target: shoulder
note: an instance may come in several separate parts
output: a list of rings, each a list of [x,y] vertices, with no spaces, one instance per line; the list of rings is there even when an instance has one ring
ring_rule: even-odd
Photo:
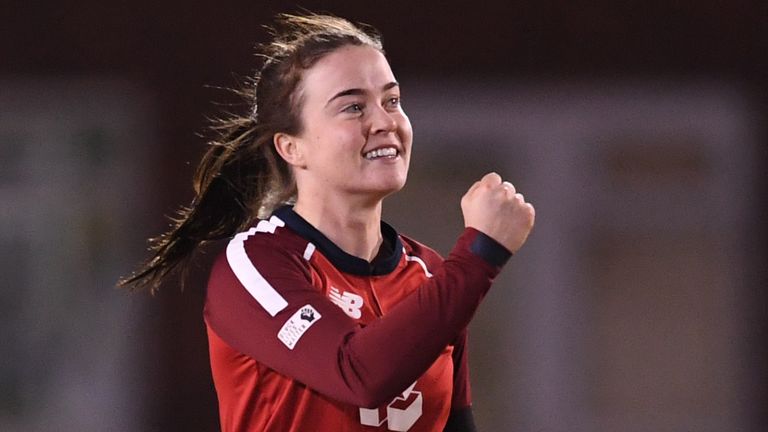
[[[259,259],[263,257],[278,256],[303,256],[307,247],[311,243],[287,227],[283,221],[274,215],[268,220],[260,220],[249,229],[234,235],[227,245],[226,252],[227,256],[235,255],[243,251],[253,258]]]
[[[258,221],[254,226],[233,236],[216,259],[208,279],[206,297],[207,309],[227,314],[238,304],[250,303],[254,301],[273,316],[288,305],[284,296],[291,291],[305,289],[311,279],[310,269],[305,255],[308,242],[283,225],[279,219],[274,218]],[[216,305],[227,305],[221,308]]]
[[[213,273],[225,270],[234,272],[238,274],[243,271],[250,271],[256,269],[263,274],[277,274],[288,271],[294,274],[297,270],[302,272],[306,271],[308,249],[312,248],[311,243],[291,230],[278,218],[273,216],[270,220],[259,220],[249,229],[236,234],[230,239],[217,258],[213,268]]]

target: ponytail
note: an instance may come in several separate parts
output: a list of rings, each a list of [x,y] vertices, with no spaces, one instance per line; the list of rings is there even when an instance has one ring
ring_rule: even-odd
[[[119,281],[119,286],[135,289],[148,288],[153,294],[170,275],[181,271],[182,287],[194,251],[209,242],[230,237],[245,228],[254,217],[265,217],[279,204],[296,197],[296,188],[292,173],[286,162],[277,153],[272,142],[276,132],[295,134],[301,132],[300,115],[300,99],[296,93],[303,72],[325,55],[345,45],[367,45],[382,51],[380,39],[375,30],[367,26],[359,27],[343,19],[331,16],[310,14],[305,16],[279,15],[277,19],[278,28],[273,30],[273,41],[261,47],[260,58],[265,62],[247,90],[236,91],[252,107],[246,116],[233,115],[215,122],[211,128],[215,135],[201,161],[194,176],[195,196],[190,206],[181,208],[169,231],[150,240],[151,258],[132,275]]]
[[[154,293],[170,274],[181,272],[183,284],[188,268],[189,259],[195,250],[207,242],[227,238],[244,229],[253,217],[268,214],[278,202],[289,200],[292,194],[292,177],[287,166],[276,153],[271,143],[272,136],[259,135],[260,129],[252,117],[234,117],[220,121],[211,128],[220,134],[218,139],[212,140],[197,169],[194,178],[195,196],[190,206],[180,209],[169,230],[160,236],[150,240],[150,249],[154,255],[136,273],[120,281],[118,285],[134,289],[147,288]]]

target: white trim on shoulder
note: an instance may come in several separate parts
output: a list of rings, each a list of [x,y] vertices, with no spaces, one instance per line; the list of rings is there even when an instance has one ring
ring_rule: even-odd
[[[230,267],[239,281],[257,302],[273,317],[282,310],[286,308],[288,303],[269,283],[257,270],[248,256],[245,250],[244,243],[247,238],[259,232],[266,232],[273,233],[278,224],[271,223],[267,221],[261,221],[256,227],[244,232],[237,234],[229,243],[226,250],[226,256]],[[278,218],[277,221],[282,222]]]
[[[408,255],[405,253],[405,249],[403,249],[406,261],[415,262],[417,262],[422,268],[428,278],[432,278],[433,276],[431,272],[428,269],[425,263],[421,258],[416,256]]]
[[[268,222],[278,227],[284,227],[286,223],[276,216],[272,215]]]
[[[316,249],[315,245],[313,243],[309,242],[307,245],[303,254],[303,258],[308,261],[310,260],[313,254]]]

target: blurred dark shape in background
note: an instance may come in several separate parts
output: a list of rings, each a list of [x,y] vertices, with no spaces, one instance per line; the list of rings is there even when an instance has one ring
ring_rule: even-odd
[[[415,152],[410,183],[385,209],[395,226],[446,253],[461,226],[458,199],[472,181],[492,169],[511,179],[538,208],[537,227],[526,249],[517,256],[473,321],[471,349],[476,417],[483,430],[620,431],[670,430],[765,430],[768,421],[766,285],[768,253],[767,213],[768,9],[764,2],[488,2],[476,5],[394,0],[385,4],[303,1],[304,8],[372,24],[382,32],[388,57],[404,89],[404,105],[415,126]],[[0,40],[0,255],[4,282],[1,294],[0,431],[75,430],[151,431],[218,430],[218,421],[201,313],[205,276],[201,273],[183,293],[169,285],[157,297],[115,291],[112,283],[144,258],[145,240],[167,228],[166,216],[192,199],[191,174],[204,148],[205,119],[242,105],[224,89],[241,85],[256,65],[252,46],[266,37],[263,27],[278,12],[299,11],[295,5],[277,1],[201,4],[173,1],[112,4],[87,0],[69,4],[30,2],[5,5]]]

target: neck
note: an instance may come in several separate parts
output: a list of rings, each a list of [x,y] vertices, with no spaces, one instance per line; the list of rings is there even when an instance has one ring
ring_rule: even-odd
[[[306,196],[300,193],[293,210],[307,221],[348,254],[370,261],[376,256],[382,243],[381,224],[381,200],[369,201],[357,201],[351,200],[347,197],[343,199],[334,199],[327,196],[319,197]]]

